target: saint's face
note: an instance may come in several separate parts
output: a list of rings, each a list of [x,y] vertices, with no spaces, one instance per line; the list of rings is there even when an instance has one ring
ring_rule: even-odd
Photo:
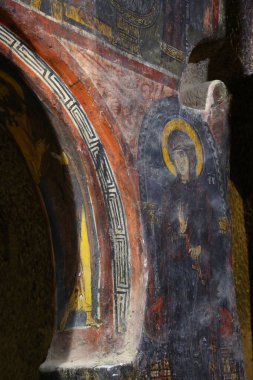
[[[188,156],[184,150],[182,149],[176,149],[173,154],[174,161],[177,172],[181,177],[182,180],[188,180],[189,178],[189,160]]]

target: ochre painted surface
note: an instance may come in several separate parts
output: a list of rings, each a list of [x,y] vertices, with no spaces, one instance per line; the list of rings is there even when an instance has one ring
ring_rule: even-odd
[[[236,299],[242,339],[245,368],[247,379],[251,379],[253,376],[253,357],[252,338],[251,315],[250,290],[249,258],[247,235],[245,227],[245,216],[243,201],[234,184],[230,181],[230,202],[232,222],[232,251],[233,267],[236,295]]]
[[[68,319],[71,312],[75,312],[84,313],[86,319],[84,322],[86,326],[91,326],[93,325],[98,326],[92,315],[94,313],[92,305],[92,296],[97,297],[97,294],[92,295],[92,276],[95,277],[94,270],[92,274],[91,261],[91,251],[88,238],[87,227],[85,215],[84,207],[82,207],[81,212],[81,219],[80,246],[80,261],[78,271],[78,278],[77,283],[64,312],[64,314],[60,324],[60,329],[63,330],[66,328],[66,324]]]
[[[46,144],[45,140],[41,139],[36,140],[34,139],[32,129],[27,120],[27,116],[26,111],[24,105],[23,108],[10,119],[6,126],[19,147],[22,153],[29,168],[31,174],[37,185],[40,181],[41,175],[41,164],[43,156],[48,147]],[[10,75],[3,71],[0,71],[0,76],[1,80],[15,90],[21,101],[21,102],[25,103],[24,93],[20,86]],[[9,113],[14,114],[16,110],[9,108]],[[11,100],[9,100],[9,107],[11,107]],[[8,96],[6,93],[6,97]]]

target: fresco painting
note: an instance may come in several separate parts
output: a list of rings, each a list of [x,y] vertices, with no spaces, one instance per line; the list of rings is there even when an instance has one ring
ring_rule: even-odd
[[[20,108],[18,114],[16,109],[11,108],[11,103],[9,103],[9,119],[7,123],[7,127],[9,131],[14,138],[17,144],[20,148],[23,154],[26,159],[27,164],[35,182],[39,183],[41,175],[41,162],[44,154],[47,149],[46,141],[42,139],[35,141],[33,137],[31,128],[27,121],[26,112],[24,102],[25,102],[24,95],[22,89],[18,83],[9,75],[5,72],[1,71],[0,73],[0,77],[4,83],[9,84],[9,88],[15,91],[19,99],[22,103],[19,103]],[[6,94],[6,99],[11,96]]]
[[[80,260],[78,272],[78,280],[69,302],[66,309],[62,320],[60,325],[60,329],[63,330],[68,326],[73,327],[73,323],[67,323],[71,313],[78,313],[78,319],[75,315],[74,327],[94,326],[98,326],[98,323],[94,320],[93,315],[94,312],[93,307],[92,296],[97,296],[97,294],[91,294],[93,293],[91,277],[95,277],[95,273],[92,273],[91,264],[91,255],[86,224],[84,208],[82,206],[81,217],[81,224],[80,247]]]
[[[0,85],[17,100],[14,105],[7,104],[8,118],[7,129],[25,160],[47,218],[54,258],[55,278],[55,326],[53,340],[46,360],[40,368],[42,379],[95,378],[197,380],[245,380],[240,333],[234,290],[231,250],[231,221],[228,200],[229,156],[229,131],[227,120],[226,90],[219,92],[218,81],[208,82],[208,61],[203,62],[203,70],[193,70],[189,83],[184,83],[185,75],[196,63],[189,63],[190,52],[205,39],[219,39],[225,36],[225,3],[221,0],[189,1],[73,0],[29,1],[2,0],[3,5],[10,16],[0,22],[0,52],[6,57],[0,67]],[[187,107],[182,94],[192,84],[191,96],[198,98],[198,87],[207,89],[200,102]],[[39,102],[43,103],[44,117],[38,110]],[[9,61],[16,64],[8,70]]]
[[[119,136],[129,148],[133,157],[136,158],[138,151],[138,141],[136,132],[141,126],[145,111],[151,104],[156,99],[171,95],[175,91],[167,82],[147,78],[142,75],[137,75],[128,68],[107,59],[86,49],[80,48],[70,42],[65,41],[61,44],[70,54],[76,56],[79,62],[82,62],[84,69],[83,75],[89,76],[104,102],[107,108],[120,126],[120,132]],[[108,70],[113,70],[109,80],[106,80]],[[138,108],[135,107],[134,97],[138,97]],[[118,81],[119,76],[122,79]]]
[[[95,323],[91,314],[97,315],[98,301],[92,302],[92,298],[98,297],[98,284],[99,280],[98,263],[98,254],[92,256],[93,262],[91,265],[90,240],[91,229],[88,233],[83,202],[84,200],[79,183],[75,176],[75,172],[71,169],[72,185],[67,178],[63,179],[71,165],[71,158],[64,152],[60,152],[57,138],[44,131],[44,124],[36,122],[33,116],[28,113],[28,107],[31,108],[29,101],[31,94],[27,95],[27,91],[23,90],[22,82],[6,71],[0,70],[0,77],[2,100],[2,106],[5,111],[5,125],[23,155],[28,168],[49,216],[52,230],[55,259],[55,266],[59,283],[62,287],[58,286],[56,324],[62,329],[66,328],[66,324],[73,326],[68,321],[69,313],[83,312],[82,320],[77,321],[73,320],[72,324],[81,326],[81,327]],[[76,259],[78,264],[74,263],[69,275],[76,278],[76,284],[69,302],[66,297],[69,292],[68,286],[72,283],[66,283],[66,275],[63,268],[64,256],[69,255],[62,233],[67,226],[63,227],[59,210],[60,194],[62,187],[70,187],[69,200],[65,197],[69,212],[71,212],[71,202],[75,199],[80,215],[79,229],[80,233],[76,238]],[[36,99],[32,99],[32,105],[36,108]],[[93,281],[91,281],[91,267],[93,267]],[[49,122],[41,115],[43,122]],[[54,184],[50,181],[54,176]],[[50,200],[53,193],[54,201]],[[0,66],[4,67],[5,60]],[[61,171],[66,173],[63,177]],[[89,215],[93,215],[90,210]],[[70,248],[72,252],[73,244]],[[85,201],[88,199],[86,194]],[[56,182],[58,187],[54,186]]]
[[[144,1],[101,0],[97,1],[91,0],[87,1],[73,0],[69,1],[59,0],[48,0],[32,1],[22,0],[27,4],[58,20],[62,20],[77,27],[82,28],[124,51],[142,59],[152,64],[159,65],[177,74],[181,73],[186,60],[187,56],[196,44],[203,39],[212,36],[218,38],[224,35],[224,27],[223,23],[224,13],[224,7],[223,0],[206,0],[195,4],[189,0],[167,1],[156,0]]]
[[[227,378],[244,379],[244,375],[239,328],[233,285],[230,245],[230,219],[226,187],[228,179],[228,147],[221,160],[217,145],[207,124],[189,109],[180,106],[176,97],[171,97],[158,102],[150,108],[144,119],[139,141],[139,160],[140,183],[144,232],[148,243],[150,271],[143,342],[141,347],[140,362],[146,363],[155,357],[160,361],[168,359],[172,379],[218,379]]]
[[[110,333],[119,336],[126,331],[126,323],[129,318],[128,312],[130,291],[131,285],[130,280],[129,251],[124,209],[107,155],[105,154],[103,146],[81,106],[64,84],[59,88],[60,100],[65,90],[62,103],[69,108],[68,112],[72,114],[74,125],[79,134],[79,139],[82,143],[81,150],[88,160],[87,153],[91,155],[94,164],[85,166],[89,173],[89,186],[86,186],[86,173],[83,166],[77,158],[78,153],[74,149],[67,131],[58,135],[59,129],[55,132],[60,143],[52,144],[53,137],[43,138],[47,143],[46,157],[49,162],[44,158],[43,165],[48,171],[43,173],[38,185],[48,216],[55,256],[57,293],[56,302],[56,339],[53,343],[53,347],[57,346],[56,355],[61,355],[62,350],[58,342],[58,331],[67,332],[62,336],[67,336],[70,345],[73,329],[82,329],[84,339],[101,339],[101,350],[108,344],[103,335],[105,326]],[[55,78],[57,74],[38,57],[32,54],[27,56],[27,50],[23,44],[25,55],[20,47],[16,53],[31,67],[37,71],[39,67],[47,70],[46,78],[52,78],[51,86],[55,92]],[[100,270],[100,248],[105,252],[102,260],[106,270]],[[98,213],[98,204],[92,202],[102,197],[106,204],[100,203]],[[111,243],[104,237],[110,227]],[[45,131],[35,128],[36,134],[41,135]],[[73,222],[69,224],[66,218],[67,213]],[[83,147],[83,139],[86,139],[87,147]],[[67,232],[66,229],[74,229],[73,233]],[[64,178],[57,179],[56,173]],[[65,199],[65,192],[70,198]],[[70,102],[65,100],[71,96]],[[98,234],[100,234],[100,240],[98,244]],[[85,209],[85,222],[84,218],[83,209]],[[32,66],[29,64],[32,56]],[[93,201],[89,197],[92,193]],[[42,81],[46,80],[43,74]],[[95,176],[91,174],[92,169]],[[71,233],[71,239],[68,238]]]

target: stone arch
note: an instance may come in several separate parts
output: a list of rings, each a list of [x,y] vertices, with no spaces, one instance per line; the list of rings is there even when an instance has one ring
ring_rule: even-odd
[[[59,76],[47,63],[4,26],[0,26],[0,52],[11,60],[19,69],[33,90],[46,105],[51,113],[61,114],[62,119],[69,127],[71,136],[77,148],[76,163],[76,168],[83,165],[89,172],[90,178],[93,177],[102,198],[95,206],[95,214],[99,214],[99,208],[104,207],[108,226],[107,230],[110,242],[105,244],[104,250],[110,249],[104,269],[112,261],[113,283],[111,289],[113,300],[108,307],[108,320],[106,324],[109,329],[109,338],[118,341],[118,346],[121,351],[125,344],[131,342],[128,352],[127,359],[131,358],[137,347],[145,299],[144,287],[138,284],[138,279],[143,278],[145,270],[144,265],[144,260],[140,255],[142,250],[139,225],[137,197],[136,191],[133,186],[129,172],[119,148],[112,137],[108,144],[114,146],[117,156],[114,162],[111,161],[113,154],[109,154],[104,147],[105,135],[102,140],[88,117],[88,110],[84,111],[83,107]],[[64,334],[65,341],[75,339],[75,333],[58,332],[55,335],[51,349],[51,358],[60,361],[61,338]],[[96,338],[98,342],[105,331],[105,327],[101,328],[97,326]],[[99,112],[98,107],[94,103],[89,113]],[[83,336],[89,344],[90,335],[84,333]],[[132,315],[137,312],[138,318],[137,324]],[[81,357],[83,353],[79,346],[78,353]],[[95,349],[88,345],[88,351]],[[92,186],[88,179],[89,191]],[[139,303],[140,295],[143,301]],[[106,119],[104,123],[108,128]]]

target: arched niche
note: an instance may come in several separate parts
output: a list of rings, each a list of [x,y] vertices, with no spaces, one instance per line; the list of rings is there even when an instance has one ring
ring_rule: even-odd
[[[43,104],[58,144],[58,149],[50,150],[45,143],[50,161],[47,165],[50,172],[55,164],[67,177],[59,184],[61,202],[55,207],[56,198],[53,189],[49,194],[47,184],[40,180],[34,178],[43,201],[49,222],[54,251],[60,247],[65,251],[54,255],[56,282],[56,313],[54,335],[47,360],[42,367],[42,373],[54,372],[74,359],[76,366],[90,367],[101,364],[131,363],[137,348],[141,331],[145,298],[145,269],[138,211],[138,194],[134,185],[134,169],[126,166],[122,148],[117,141],[105,117],[99,111],[98,105],[89,96],[85,88],[81,88],[83,101],[81,103],[52,68],[2,25],[0,31],[0,50],[4,56],[8,56],[28,85],[32,89]],[[69,191],[70,208],[64,198]],[[52,177],[52,189],[57,181],[57,176]],[[55,220],[61,225],[55,230]],[[58,263],[64,269],[58,273]],[[67,229],[62,233],[61,224]],[[90,290],[83,291],[82,285]],[[80,89],[77,95],[80,99]]]
[[[19,95],[24,92],[9,72],[13,67],[0,57],[0,153],[1,159],[0,170],[0,265],[1,311],[0,326],[1,324],[0,351],[1,371],[3,378],[9,379],[17,377],[31,379],[36,378],[38,367],[45,358],[52,337],[54,321],[54,280],[52,254],[52,242],[48,218],[41,196],[19,146],[13,136],[13,130],[17,127],[22,128],[22,117],[25,106],[33,105],[35,111],[40,117],[36,124],[47,120],[36,99],[31,98],[31,92],[24,91],[28,96],[24,104]],[[28,140],[31,144],[26,153],[36,153],[36,149],[27,133]],[[28,115],[24,126],[29,132],[32,119]]]

